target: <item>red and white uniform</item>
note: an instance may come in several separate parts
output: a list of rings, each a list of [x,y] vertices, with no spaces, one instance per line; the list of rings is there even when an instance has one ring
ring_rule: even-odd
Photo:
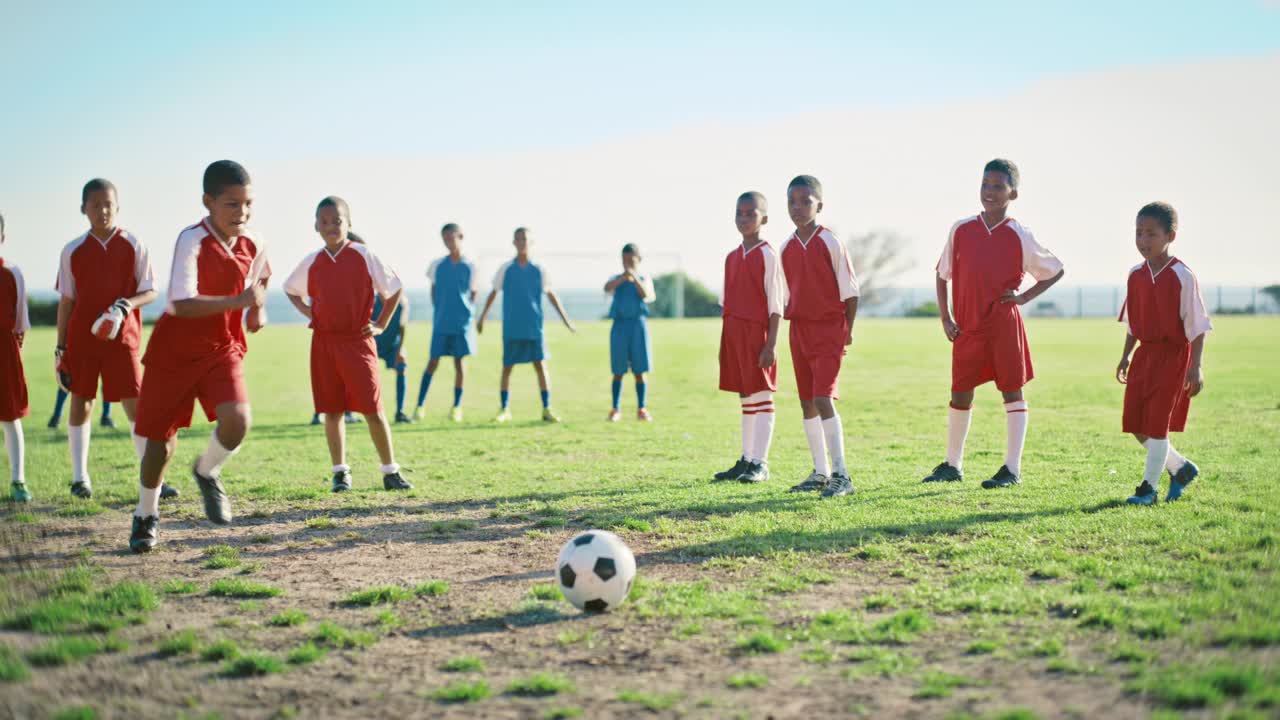
[[[759,356],[767,340],[770,316],[782,314],[784,290],[778,257],[770,244],[762,241],[748,251],[741,245],[726,255],[723,290],[720,300],[722,308],[722,330],[719,356],[720,366],[720,389],[746,396],[765,391],[776,391],[777,363],[763,369],[759,365]]]
[[[1191,358],[1191,341],[1213,329],[1194,274],[1178,259],[1172,257],[1164,267],[1154,272],[1146,261],[1132,268],[1128,277],[1126,297],[1119,320],[1127,323],[1128,333],[1139,341],[1129,368],[1124,400],[1123,431],[1159,439],[1167,437],[1168,432],[1184,431],[1191,398],[1185,390],[1185,380]]]
[[[62,296],[75,301],[68,324],[62,367],[72,378],[70,390],[75,396],[92,399],[98,395],[98,378],[102,379],[103,401],[114,402],[138,397],[142,373],[138,356],[141,340],[141,313],[137,308],[126,315],[118,336],[112,340],[99,339],[91,332],[92,324],[120,298],[127,298],[154,289],[154,277],[147,249],[136,237],[118,227],[108,239],[100,239],[87,232],[66,245],[62,251],[56,287]]]
[[[175,302],[201,297],[225,297],[238,295],[252,284],[270,277],[271,271],[261,239],[253,233],[223,241],[206,219],[183,230],[176,242],[166,309],[154,327],[142,361],[146,368],[137,408],[136,433],[161,443],[174,436],[179,428],[190,426],[195,400],[199,400],[209,421],[214,419],[217,406],[228,402],[247,403],[248,396],[244,381],[242,361],[247,349],[241,310],[231,310],[204,317],[178,317],[173,314]]]
[[[838,378],[849,330],[844,301],[859,296],[858,283],[847,249],[829,229],[818,226],[809,241],[801,241],[794,232],[782,245],[781,254],[787,293],[784,317],[790,321],[789,337],[794,370],[800,399],[806,401],[819,397],[838,398]]]
[[[1027,273],[1038,281],[1050,279],[1063,269],[1061,261],[1038,243],[1030,231],[1012,218],[1007,218],[990,229],[979,215],[958,221],[952,228],[936,268],[938,277],[951,283],[953,318],[961,332],[952,346],[952,391],[965,392],[994,379],[998,390],[1009,392],[1019,390],[1035,376],[1022,318],[1017,303],[999,301],[1006,291],[1017,291]]]
[[[340,414],[348,411],[366,414],[381,412],[380,386],[377,351],[374,338],[364,336],[363,329],[369,325],[376,294],[385,299],[402,289],[401,280],[366,245],[348,242],[334,254],[323,248],[306,256],[285,282],[284,290],[291,296],[310,299],[312,315],[311,377],[315,412],[329,414]]]
[[[8,266],[0,257],[0,422],[10,422],[23,418],[29,413],[28,394],[21,354],[17,336],[26,333],[30,327],[24,279],[20,270],[15,266]]]

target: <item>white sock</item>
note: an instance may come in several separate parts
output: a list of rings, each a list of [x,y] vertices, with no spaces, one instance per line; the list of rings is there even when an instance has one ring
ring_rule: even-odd
[[[845,459],[842,422],[839,415],[835,414],[830,418],[822,419],[821,424],[828,452],[830,457],[832,473],[844,475],[848,473]]]
[[[134,423],[130,423],[129,428],[134,445],[136,454],[139,460],[141,460],[145,454],[147,443],[147,439],[137,434],[135,429],[137,425]]]
[[[1165,467],[1171,474],[1176,474],[1188,462],[1187,458],[1176,451],[1170,443],[1168,450],[1168,454]]]
[[[134,514],[139,517],[159,516],[159,504],[161,487],[152,488],[148,488],[140,484],[139,495],[139,502]]]
[[[389,464],[381,465],[380,470],[382,474],[386,475],[399,472],[400,466],[396,463],[391,463]]]
[[[83,424],[78,426],[68,425],[68,436],[72,467],[73,483],[82,482],[89,485],[90,481],[87,469],[91,431],[91,423],[87,421]]]
[[[953,405],[949,408],[948,423],[948,439],[946,457],[946,462],[959,471],[962,467],[965,442],[970,427],[972,415],[971,407],[960,409]]]
[[[1020,467],[1028,424],[1028,417],[1027,402],[1023,400],[1004,404],[1007,421],[1007,451],[1004,465],[1016,476],[1021,477]]]
[[[754,461],[763,463],[767,462],[775,423],[775,415],[772,393],[760,393],[764,396],[766,404],[756,406],[754,418],[754,428],[752,432],[752,441],[751,452],[748,457]]]
[[[825,444],[822,422],[820,418],[816,416],[812,418],[804,418],[803,423],[804,429],[813,461],[815,471],[820,475],[829,476],[830,472]]]
[[[20,420],[15,420],[11,422],[0,422],[0,426],[3,430],[6,450],[10,464],[11,482],[17,484],[25,483],[25,448],[23,428]]]
[[[741,438],[742,450],[741,457],[748,458],[752,452],[754,427],[755,423],[755,415],[748,412],[745,406],[746,399],[743,399],[743,404],[741,418]]]
[[[216,429],[211,434],[209,444],[205,453],[199,457],[196,468],[198,473],[207,478],[216,478],[220,477],[222,467],[229,458],[237,452],[239,448],[228,450],[218,440]]]
[[[345,472],[349,472],[351,468],[348,464],[343,463],[343,464],[334,465],[332,469],[332,473]]]
[[[1170,441],[1166,438],[1161,439],[1149,438],[1144,444],[1147,450],[1147,455],[1143,478],[1144,482],[1148,483],[1153,489],[1158,489],[1161,474],[1164,470],[1170,448]]]

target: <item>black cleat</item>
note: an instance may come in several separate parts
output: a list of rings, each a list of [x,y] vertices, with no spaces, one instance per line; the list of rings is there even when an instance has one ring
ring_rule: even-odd
[[[116,429],[116,424],[111,416],[104,416],[100,418],[100,427],[106,429]]]
[[[1007,466],[1002,465],[993,477],[981,483],[981,487],[985,489],[1004,488],[1021,484],[1019,476],[1012,473]]]
[[[135,553],[145,553],[154,548],[158,541],[158,516],[141,517],[132,515],[132,528],[129,543],[130,549]]]
[[[746,468],[741,475],[737,478],[740,483],[760,483],[768,480],[770,475],[767,463],[763,462],[756,462],[752,461],[747,464]]]
[[[311,426],[316,426],[322,423],[321,415],[318,413],[314,413],[310,423]]]
[[[847,475],[839,473],[833,472],[829,480],[821,492],[821,498],[839,497],[851,494],[854,490],[851,479]]]
[[[745,457],[741,457],[730,469],[717,473],[713,476],[713,480],[719,482],[723,481],[736,480],[745,472],[749,464]]]
[[[414,487],[399,474],[398,470],[397,472],[385,474],[383,480],[385,490],[410,490]]]
[[[162,483],[160,490],[160,499],[169,499],[178,497],[180,494],[179,490],[175,487],[171,486],[166,483]]]
[[[232,513],[229,499],[219,478],[205,477],[193,466],[192,475],[201,493],[205,512],[208,519],[215,524],[226,525],[232,523]]]
[[[397,424],[409,424],[413,422],[412,418],[402,411],[396,413],[394,421]]]
[[[334,472],[332,480],[332,493],[340,493],[348,491],[352,488],[352,480],[351,473],[346,470]]]
[[[944,461],[933,469],[931,473],[922,480],[923,483],[948,482],[957,482],[962,480],[963,476],[960,470]]]
[[[56,429],[60,424],[61,419],[60,415],[52,415],[47,424],[47,428],[52,429]]]
[[[73,482],[70,487],[70,491],[73,496],[82,499],[90,499],[92,496],[92,489],[90,483],[83,481]]]
[[[820,492],[825,488],[829,481],[828,476],[818,473],[815,468],[804,481],[789,488],[788,492]]]
[[[1144,480],[1135,490],[1134,495],[1126,499],[1126,504],[1136,505],[1153,506],[1159,502],[1158,491]]]
[[[1173,502],[1178,500],[1181,496],[1184,490],[1199,474],[1198,467],[1189,460],[1184,463],[1183,467],[1179,469],[1177,473],[1170,473],[1170,486],[1164,502]]]

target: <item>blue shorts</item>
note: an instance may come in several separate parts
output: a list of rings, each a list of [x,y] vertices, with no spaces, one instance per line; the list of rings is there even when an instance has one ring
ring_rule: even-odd
[[[397,356],[401,353],[400,338],[392,336],[386,341],[382,340],[387,335],[379,335],[375,340],[377,357],[385,362],[386,368],[391,369],[401,370],[406,366],[397,364]],[[406,358],[407,362],[407,353],[404,353]]]
[[[646,318],[641,316],[636,318],[622,319],[614,319],[610,334],[610,353],[612,373],[617,376],[629,373],[646,373],[650,371],[650,344]]]
[[[433,332],[431,340],[430,355],[433,358],[450,356],[460,358],[473,354],[473,340],[469,333],[453,333]]]
[[[547,356],[544,340],[513,339],[504,341],[503,358],[504,366],[543,361]]]

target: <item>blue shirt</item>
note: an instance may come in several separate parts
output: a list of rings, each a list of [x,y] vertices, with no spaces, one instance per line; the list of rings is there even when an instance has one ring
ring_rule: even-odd
[[[376,339],[376,343],[379,348],[387,348],[398,349],[402,343],[403,329],[403,323],[407,320],[405,316],[408,305],[407,297],[402,296],[401,300],[393,314],[386,328]],[[384,305],[383,297],[375,293],[373,309],[370,321],[375,321],[381,315]]]
[[[653,283],[647,276],[637,274],[637,278],[646,291],[646,298],[641,298],[636,284],[630,281],[622,283],[613,290],[613,296],[608,315],[609,319],[632,319],[649,315],[648,304],[654,301],[655,295]]]
[[[464,257],[455,263],[449,255],[432,262],[427,271],[427,275],[432,284],[433,322],[433,332],[456,334],[469,332],[475,309],[472,293],[476,291],[477,275],[474,263]]]
[[[501,265],[494,279],[493,290],[503,292],[503,340],[541,340],[543,336],[543,315],[542,294],[551,288],[547,276],[542,267],[532,262],[522,266],[515,259]]]

